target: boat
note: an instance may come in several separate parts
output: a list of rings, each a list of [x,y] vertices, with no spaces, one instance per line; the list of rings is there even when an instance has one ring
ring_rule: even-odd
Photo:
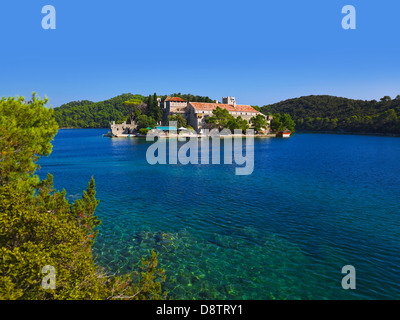
[[[287,130],[283,130],[285,131],[281,131],[277,132],[276,137],[289,138],[291,135],[291,131]]]

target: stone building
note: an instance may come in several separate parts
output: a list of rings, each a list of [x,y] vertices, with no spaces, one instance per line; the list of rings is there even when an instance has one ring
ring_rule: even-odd
[[[244,119],[250,124],[250,119],[255,116],[259,114],[264,115],[253,108],[249,105],[239,105],[234,101],[230,104],[224,103],[207,103],[193,102],[189,102],[189,106],[188,123],[198,132],[202,129],[207,128],[206,118],[213,116],[213,110],[219,107],[228,110],[230,114],[236,118],[240,116]]]
[[[172,97],[168,96],[164,101],[160,101],[159,105],[160,107],[163,111],[163,123],[167,123],[168,121],[168,116],[173,115],[180,114],[184,117],[186,118],[186,114],[188,113],[188,102],[183,99],[179,97]]]
[[[131,124],[127,124],[125,120],[122,124],[115,124],[115,122],[114,120],[111,124],[110,122],[110,127],[111,133],[115,136],[128,135],[134,133],[134,130],[135,132],[137,126],[134,122]]]
[[[251,118],[259,114],[266,117],[268,123],[270,123],[272,116],[267,117],[263,114],[259,112],[249,105],[240,105],[236,103],[235,97],[222,97],[222,103],[218,102],[218,100],[214,103],[190,102],[178,97],[172,97],[168,96],[164,101],[160,101],[160,106],[163,111],[163,122],[167,123],[169,115],[181,114],[194,129],[195,131],[199,132],[203,129],[208,128],[205,119],[213,115],[212,111],[218,107],[228,110],[231,115],[235,117],[241,116],[241,117],[250,123]]]
[[[215,103],[192,102],[186,101],[179,97],[171,97],[169,96],[163,101],[158,97],[159,106],[163,111],[163,123],[168,125],[168,116],[180,114],[187,120],[188,125],[192,126],[197,133],[201,132],[201,130],[207,128],[206,118],[213,115],[213,110],[219,107],[228,110],[230,114],[236,118],[239,116],[246,120],[250,123],[250,119],[258,115],[259,114],[266,118],[268,124],[270,124],[272,117],[271,115],[266,116],[249,105],[240,105],[236,103],[235,97],[223,97],[221,104],[217,99]],[[116,126],[114,121],[111,127],[112,132],[114,135],[123,134],[131,134],[136,128],[136,124],[129,125],[125,123]],[[269,125],[266,133],[270,132]]]

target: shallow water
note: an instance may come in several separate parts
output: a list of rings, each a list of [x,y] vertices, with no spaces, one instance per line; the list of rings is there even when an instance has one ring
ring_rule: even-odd
[[[255,139],[255,165],[253,174],[246,176],[235,176],[235,165],[148,165],[145,155],[150,142],[140,139],[113,139],[102,137],[107,130],[92,129],[72,130],[60,130],[54,141],[53,154],[39,161],[42,167],[39,173],[42,178],[49,172],[54,175],[55,186],[60,189],[65,188],[71,201],[80,197],[92,175],[96,179],[97,197],[101,201],[96,212],[103,221],[94,248],[97,262],[111,272],[124,273],[137,269],[141,256],[148,255],[152,247],[158,252],[160,264],[166,269],[168,297],[175,299],[400,299],[400,138],[347,135],[297,134],[289,139]],[[352,265],[356,268],[357,290],[344,290],[341,285],[342,277],[341,270],[344,265]]]

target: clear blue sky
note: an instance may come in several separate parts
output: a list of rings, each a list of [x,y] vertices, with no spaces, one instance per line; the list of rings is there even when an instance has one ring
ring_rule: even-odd
[[[161,95],[176,92],[207,95],[214,99],[229,95],[234,95],[240,104],[262,105],[309,94],[326,94],[361,99],[378,99],[385,95],[395,96],[400,93],[400,1],[339,0],[282,0],[278,1],[258,0],[237,1],[233,0],[136,1],[129,0],[97,1],[55,0],[2,0],[0,6],[0,96],[22,95],[28,98],[34,90],[41,96],[47,95],[54,108],[71,100],[102,100],[127,92],[146,95],[156,92]],[[342,7],[349,4],[357,9],[357,30],[345,30],[341,28]],[[42,30],[42,6],[52,4],[56,9],[56,30]]]

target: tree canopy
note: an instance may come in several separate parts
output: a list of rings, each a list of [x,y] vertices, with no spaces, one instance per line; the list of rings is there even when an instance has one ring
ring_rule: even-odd
[[[249,130],[249,126],[248,121],[239,116],[236,118],[230,115],[226,127],[232,131],[233,133],[235,129],[243,130],[242,131],[242,133],[245,133],[248,128]]]
[[[51,142],[57,132],[58,127],[53,115],[53,110],[46,107],[47,99],[42,100],[33,95],[32,100],[27,102],[24,98],[4,98],[0,100],[0,275],[0,299],[160,299],[166,297],[160,285],[166,280],[163,269],[157,268],[157,255],[153,251],[149,260],[143,259],[141,272],[136,282],[132,281],[129,275],[123,276],[107,275],[101,267],[95,264],[92,252],[92,246],[97,235],[100,221],[94,213],[99,202],[96,198],[95,183],[93,177],[81,198],[70,204],[66,199],[66,190],[58,191],[53,188],[53,177],[49,174],[46,179],[41,181],[34,173],[40,156],[49,155],[52,149]],[[49,288],[43,284],[46,270],[55,271],[54,286]]]
[[[261,109],[264,114],[272,113],[289,114],[296,124],[296,130],[305,131],[324,131],[343,132],[366,133],[383,133],[400,134],[400,98],[391,99],[389,96],[382,97],[379,102],[375,100],[355,100],[332,96],[322,95],[316,96],[312,95],[283,101],[275,104],[263,106]]]
[[[277,113],[273,115],[273,118],[271,122],[271,129],[273,132],[277,132],[286,130],[286,129],[292,132],[293,134],[295,131],[295,123],[292,119],[290,115],[286,113],[281,115],[282,114]]]
[[[187,120],[180,114],[175,114],[177,115],[172,115],[168,116],[168,122],[171,121],[175,121],[177,122],[177,126],[178,128],[183,127],[187,128]],[[167,124],[168,126],[168,123]]]
[[[229,112],[227,109],[221,108],[217,106],[213,111],[212,110],[213,115],[205,118],[206,123],[211,127],[220,129],[227,128],[227,126],[228,122],[234,118]]]
[[[262,129],[267,129],[268,124],[266,119],[263,115],[259,114],[255,115],[257,116],[251,118],[250,121],[252,125],[252,129],[253,127],[255,131],[258,132],[262,131]]]
[[[153,118],[146,115],[139,115],[135,120],[137,125],[137,129],[146,128],[148,127],[153,128],[156,126],[156,122]]]
[[[199,102],[212,103],[216,101],[212,99],[207,96],[205,96],[193,95],[189,93],[187,94],[178,93],[174,93],[169,95],[171,97],[179,97],[187,101],[195,102]],[[163,101],[168,95],[164,95],[160,97],[162,98]]]
[[[216,128],[220,129],[227,128],[232,131],[236,129],[240,129],[244,133],[250,128],[249,121],[248,121],[240,116],[236,117],[230,114],[228,110],[220,107],[217,107],[212,111],[213,115],[204,119],[210,128]],[[267,129],[268,125],[266,119],[263,115],[259,114],[250,119],[251,126],[256,132],[260,132],[264,129]]]
[[[131,114],[135,105],[137,108],[140,104],[139,101],[146,102],[146,97],[139,95],[134,95],[129,93],[120,95],[105,101],[95,102],[85,100],[83,101],[74,101],[63,105],[54,109],[54,115],[56,120],[60,127],[79,128],[108,128],[111,121],[116,121],[116,123],[121,123],[126,120]]]
[[[37,167],[37,161],[40,156],[46,156],[50,154],[52,150],[51,142],[58,130],[58,126],[53,116],[53,110],[43,107],[48,101],[47,99],[39,100],[34,93],[31,101],[26,101],[23,97],[15,98],[2,98],[0,102],[0,148],[1,152],[0,157],[0,185],[17,181],[20,179],[25,180],[33,174]]]
[[[147,114],[147,115],[153,119],[158,123],[162,121],[162,118],[163,114],[161,109],[158,105],[157,95],[155,92],[153,95],[149,95],[147,102],[148,109]]]
[[[155,93],[146,97],[139,94],[126,93],[104,101],[94,102],[88,100],[74,101],[64,104],[54,109],[54,116],[60,127],[69,128],[108,128],[111,121],[118,123],[125,121],[130,122],[138,115],[136,110],[140,110],[140,114],[144,114],[152,118],[157,122],[162,121],[163,114],[161,109],[158,105],[157,98],[165,99],[168,95],[159,96]],[[178,96],[188,101],[199,102],[215,102],[208,97],[198,96],[187,94],[176,93],[169,96],[178,97]]]

